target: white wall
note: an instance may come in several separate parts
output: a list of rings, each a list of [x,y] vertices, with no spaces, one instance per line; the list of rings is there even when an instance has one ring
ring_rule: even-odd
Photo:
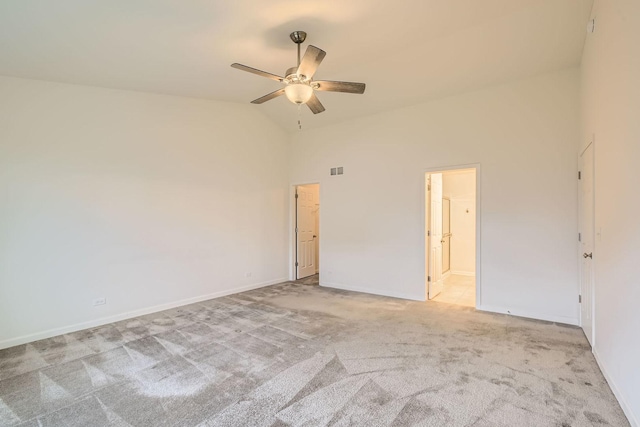
[[[322,231],[320,280],[324,285],[420,300],[425,299],[424,222],[424,172],[430,168],[480,163],[481,253],[479,275],[482,281],[480,308],[570,323],[578,323],[577,241],[577,176],[576,156],[579,128],[578,71],[572,69],[312,130],[297,133],[292,139],[291,182],[320,182],[322,203],[321,217]],[[329,176],[330,167],[344,166],[344,175]]]
[[[450,250],[451,274],[475,275],[476,237],[476,199],[475,195],[476,187],[475,170],[470,171],[443,173],[443,195],[450,200],[451,242]]]
[[[640,181],[640,78],[640,3],[636,0],[596,0],[592,15],[596,20],[596,31],[587,37],[582,63],[582,148],[595,134],[595,227],[601,234],[596,236],[593,259],[595,274],[595,341],[594,352],[609,383],[633,425],[640,426],[640,309],[640,276],[638,268],[640,257],[640,192],[638,188]]]
[[[191,299],[227,293],[286,279],[288,250],[288,137],[252,106],[0,77],[0,348],[144,311],[157,306],[179,304]],[[93,308],[92,303],[96,297],[107,297],[107,305]]]

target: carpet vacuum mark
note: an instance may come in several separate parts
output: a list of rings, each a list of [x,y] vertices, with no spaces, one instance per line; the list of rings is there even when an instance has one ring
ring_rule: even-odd
[[[627,420],[597,366],[582,331],[573,327],[482,312],[443,303],[423,303],[322,288],[313,278],[300,282],[288,282],[43,340],[0,351],[0,426],[268,426],[590,426],[594,425],[629,426]]]

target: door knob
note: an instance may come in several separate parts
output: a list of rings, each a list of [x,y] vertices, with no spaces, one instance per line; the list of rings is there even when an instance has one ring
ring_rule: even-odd
[[[318,236],[314,235],[313,234],[313,238],[316,238]]]
[[[592,258],[592,253],[584,253],[583,256],[585,258]]]

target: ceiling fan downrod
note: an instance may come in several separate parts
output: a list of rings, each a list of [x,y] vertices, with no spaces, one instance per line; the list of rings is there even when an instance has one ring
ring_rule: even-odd
[[[297,44],[297,67],[299,67],[301,62],[301,44],[306,40],[307,34],[306,32],[302,31],[295,31],[290,34],[290,36],[291,40],[295,43]]]

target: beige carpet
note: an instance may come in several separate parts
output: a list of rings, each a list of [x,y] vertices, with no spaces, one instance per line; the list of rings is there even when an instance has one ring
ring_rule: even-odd
[[[0,351],[0,426],[343,426],[625,426],[629,425],[597,366],[581,330],[571,327],[479,312],[473,309],[441,303],[420,303],[314,287],[313,278],[302,283],[286,283],[28,344]]]

